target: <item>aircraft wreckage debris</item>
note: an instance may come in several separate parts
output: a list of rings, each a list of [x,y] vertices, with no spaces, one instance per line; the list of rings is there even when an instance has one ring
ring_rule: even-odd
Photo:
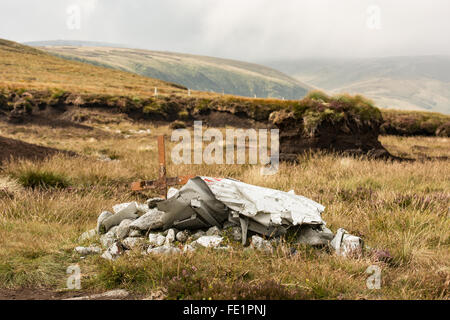
[[[233,179],[198,176],[188,180],[186,184],[178,190],[174,188],[169,189],[168,198],[153,198],[142,204],[134,202],[125,203],[114,206],[112,212],[104,211],[99,215],[96,228],[83,233],[79,240],[87,241],[98,236],[104,251],[96,247],[78,247],[74,250],[81,255],[100,254],[106,259],[113,260],[131,250],[140,250],[142,254],[175,254],[194,251],[199,248],[210,248],[218,250],[227,250],[231,248],[226,240],[240,242],[244,246],[270,254],[281,238],[288,234],[299,244],[333,248],[336,254],[346,257],[362,253],[364,243],[361,238],[349,234],[344,229],[340,228],[335,236],[327,227],[321,216],[325,207],[311,199],[295,194],[293,190],[288,192],[251,185]]]

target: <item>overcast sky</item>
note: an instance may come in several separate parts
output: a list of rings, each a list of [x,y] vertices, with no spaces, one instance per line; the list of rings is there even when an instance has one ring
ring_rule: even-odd
[[[0,0],[0,37],[20,42],[43,40],[89,40],[125,44],[131,47],[198,54],[231,58],[248,61],[278,60],[311,57],[370,57],[374,56],[450,54],[450,0],[248,0],[47,0]]]

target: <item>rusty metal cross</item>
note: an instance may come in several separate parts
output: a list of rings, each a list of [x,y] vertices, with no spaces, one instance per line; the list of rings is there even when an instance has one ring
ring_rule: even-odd
[[[167,188],[170,186],[181,185],[186,184],[188,180],[195,177],[194,175],[189,175],[173,177],[166,177],[166,167],[165,144],[164,135],[160,135],[162,136],[158,136],[158,148],[159,170],[159,176],[158,180],[141,181],[133,182],[131,185],[131,189],[134,191],[139,191],[151,189],[155,189],[159,190],[161,196],[165,198],[167,197]]]

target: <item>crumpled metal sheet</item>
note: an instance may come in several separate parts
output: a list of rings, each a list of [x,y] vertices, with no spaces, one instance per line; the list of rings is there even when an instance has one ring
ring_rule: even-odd
[[[164,229],[174,227],[180,230],[189,229],[198,229],[213,226],[221,227],[223,223],[228,217],[228,209],[225,204],[217,200],[203,180],[199,177],[192,178],[178,191],[173,190],[171,197],[157,204],[158,209],[167,213],[164,219]]]
[[[170,198],[157,204],[158,209],[167,213],[164,225],[165,229],[172,227],[179,229],[198,229],[213,226],[221,227],[226,220],[242,227],[242,239],[245,243],[248,230],[267,236],[274,236],[284,234],[289,227],[297,225],[326,225],[320,216],[325,207],[312,200],[295,194],[248,184],[232,179],[204,177],[195,177],[179,190],[173,190]]]
[[[318,203],[305,197],[282,191],[248,184],[232,179],[227,179],[204,177],[200,177],[207,185],[216,198],[223,203],[230,209],[250,218],[266,226],[272,225],[293,224],[291,225],[313,224],[320,225],[325,224],[321,217],[321,213],[324,211],[325,207]]]

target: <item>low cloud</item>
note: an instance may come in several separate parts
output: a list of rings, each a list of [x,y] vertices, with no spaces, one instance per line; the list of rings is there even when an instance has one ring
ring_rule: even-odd
[[[450,30],[448,15],[450,11],[450,2],[446,0],[398,0],[394,1],[384,0],[286,0],[282,1],[262,0],[179,0],[152,1],[140,0],[129,1],[121,0],[48,0],[41,1],[27,0],[3,0],[0,4],[0,37],[18,41],[53,40],[57,39],[101,41],[126,44],[132,47],[210,55],[252,61],[291,59],[306,57],[335,57],[450,54],[450,44],[445,38]],[[67,8],[74,5],[80,8],[80,28],[67,28],[68,15]]]

